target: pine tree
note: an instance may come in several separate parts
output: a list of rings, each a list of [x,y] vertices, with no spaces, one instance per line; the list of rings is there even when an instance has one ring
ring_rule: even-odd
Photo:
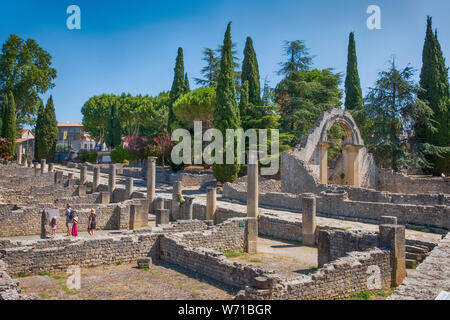
[[[105,143],[112,149],[113,149],[121,144],[121,135],[122,131],[118,113],[118,109],[115,103],[113,103],[110,108],[110,116],[107,122],[107,126],[105,139]]]
[[[348,55],[347,68],[347,72],[345,82],[345,109],[350,110],[359,109],[363,107],[363,103],[362,92],[360,84],[360,80],[358,72],[356,51],[355,46],[354,34],[352,31],[349,36]]]
[[[248,101],[252,104],[257,106],[261,105],[260,79],[259,70],[258,64],[255,52],[253,47],[253,43],[251,37],[247,37],[246,43],[244,51],[244,58],[242,66],[241,83],[243,84],[248,80]]]
[[[169,107],[168,130],[171,134],[173,131],[181,126],[173,112],[173,105],[178,98],[186,92],[185,78],[183,56],[183,49],[180,47],[178,50],[174,72],[174,78],[171,89],[170,96],[171,102]]]
[[[240,118],[239,109],[237,103],[236,90],[234,78],[234,73],[232,49],[231,34],[231,21],[227,27],[222,48],[221,62],[216,95],[216,103],[214,111],[214,127],[222,132],[222,133],[225,138],[227,129],[238,129],[240,126]],[[236,179],[239,172],[239,164],[235,163],[233,164],[214,164],[213,167],[214,174],[217,180],[223,183],[228,182],[232,182]],[[224,160],[227,158],[224,150]]]
[[[434,174],[447,173],[450,171],[450,137],[449,114],[450,110],[448,71],[445,65],[445,62],[437,36],[437,32],[433,34],[431,17],[427,17],[427,25],[425,41],[422,56],[423,63],[420,76],[420,85],[423,90],[419,93],[418,97],[422,100],[428,102],[430,107],[433,111],[432,120],[436,129],[435,131],[416,126],[417,135],[424,143],[424,152],[431,163],[433,167],[432,171]]]
[[[15,103],[13,93],[9,91],[8,100],[8,104],[5,110],[4,118],[2,126],[2,130],[3,132],[2,136],[10,142],[11,154],[14,155],[15,151],[15,146],[17,134],[16,120]]]
[[[215,50],[209,48],[205,48],[203,52],[204,58],[201,60],[206,61],[207,65],[201,69],[201,73],[204,77],[204,79],[196,78],[194,79],[195,83],[199,85],[213,87],[217,85],[217,79],[220,66],[220,61],[216,54]]]
[[[185,92],[183,93],[187,93],[191,91],[190,87],[189,78],[188,80],[188,75],[186,72],[185,77]]]

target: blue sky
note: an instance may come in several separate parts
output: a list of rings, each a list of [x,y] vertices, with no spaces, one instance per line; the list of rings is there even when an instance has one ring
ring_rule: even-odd
[[[261,77],[268,77],[272,87],[281,79],[276,73],[282,60],[282,41],[287,40],[304,40],[314,58],[314,67],[321,68],[332,67],[345,74],[349,31],[355,31],[360,77],[364,94],[373,84],[379,71],[386,67],[386,61],[394,54],[399,65],[403,66],[409,62],[420,71],[422,51],[427,15],[433,16],[433,27],[438,29],[438,35],[445,57],[450,60],[450,0],[370,0],[347,0],[343,1],[321,0],[194,0],[188,1],[88,0],[17,0],[0,2],[0,43],[4,42],[12,32],[23,38],[33,38],[53,56],[53,64],[57,71],[56,87],[43,97],[53,94],[58,122],[79,122],[83,119],[80,110],[85,101],[91,96],[104,93],[156,94],[171,87],[176,53],[179,46],[184,48],[185,68],[190,78],[191,88],[195,88],[193,77],[200,77],[200,71],[203,66],[202,51],[205,47],[215,47],[222,42],[227,22],[232,21],[232,40],[237,43],[241,58],[247,35],[252,37],[259,64]],[[68,30],[66,26],[67,6],[77,4],[81,9],[81,30]],[[367,7],[374,4],[381,8],[381,30],[370,30],[366,27]]]

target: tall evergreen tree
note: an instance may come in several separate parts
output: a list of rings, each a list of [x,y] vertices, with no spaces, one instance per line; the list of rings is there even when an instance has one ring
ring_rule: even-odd
[[[225,138],[227,129],[237,129],[241,126],[239,110],[237,102],[233,62],[231,35],[231,21],[227,27],[222,48],[221,62],[216,95],[216,103],[214,111],[214,127],[222,132]],[[228,182],[232,182],[236,179],[239,172],[239,164],[235,163],[233,164],[214,164],[213,167],[214,174],[217,180],[223,183]],[[226,154],[224,150],[224,161],[226,158]]]
[[[187,93],[191,91],[190,89],[190,85],[188,77],[188,75],[186,72],[185,77],[185,93]]]
[[[352,31],[349,36],[348,55],[347,66],[347,70],[345,82],[345,109],[350,110],[359,109],[363,107],[363,103],[362,92],[360,84],[360,80],[358,72],[356,51],[355,46],[354,34]]]
[[[427,24],[425,41],[422,56],[423,63],[420,76],[420,85],[423,90],[418,95],[421,100],[428,102],[430,107],[433,111],[432,120],[436,129],[435,131],[430,130],[422,127],[416,126],[417,134],[424,143],[424,152],[431,163],[433,167],[432,171],[435,175],[443,172],[450,173],[450,135],[449,114],[450,110],[448,70],[445,65],[445,62],[437,36],[437,32],[433,34],[432,25],[432,18],[427,16]]]
[[[16,119],[15,103],[13,94],[10,90],[8,97],[8,102],[7,106],[5,110],[4,118],[2,126],[2,136],[10,142],[11,154],[14,155],[15,151],[15,147],[17,134]]]
[[[210,48],[205,48],[203,52],[204,58],[201,60],[206,61],[207,65],[201,69],[201,73],[204,77],[204,79],[196,78],[194,79],[195,83],[199,85],[213,87],[217,85],[217,80],[218,74],[220,67],[220,62],[214,50]]]
[[[8,107],[8,103],[7,94],[3,94],[2,97],[2,102],[0,112],[0,136],[3,137],[3,124],[5,120],[5,117],[6,111]]]
[[[253,45],[252,39],[249,37],[247,37],[246,43],[244,51],[244,58],[242,66],[241,83],[243,84],[248,80],[248,98],[250,103],[257,106],[261,105],[260,78],[259,69],[257,60]]]
[[[241,125],[245,128],[243,121],[247,114],[247,111],[249,107],[249,81],[247,80],[245,81],[244,81],[241,87],[240,102],[239,106],[241,121]]]
[[[120,121],[119,119],[118,108],[116,104],[117,103],[113,103],[110,108],[110,116],[107,122],[105,141],[106,144],[113,149],[121,144],[121,137],[122,131]]]
[[[43,104],[39,107],[37,124],[36,122],[35,143],[37,149],[35,149],[35,154],[36,158],[40,160],[45,159],[49,162],[53,161],[54,153],[56,148],[56,144],[58,137],[58,133],[57,124],[53,100],[52,96],[50,96],[47,102],[45,109],[43,109]]]
[[[174,70],[174,78],[171,89],[170,93],[170,97],[171,101],[169,108],[168,129],[170,133],[181,126],[173,112],[173,105],[178,98],[186,92],[185,77],[184,68],[183,53],[183,49],[178,47],[178,52],[176,60],[176,64]]]
[[[40,159],[40,155],[39,146],[41,143],[41,139],[43,139],[42,126],[43,128],[43,120],[45,112],[45,108],[44,104],[42,100],[40,100],[40,101],[37,112],[37,118],[35,123],[34,134],[35,138],[34,151],[34,157],[39,160]]]
[[[309,53],[309,49],[305,45],[304,41],[298,40],[293,41],[284,41],[283,51],[285,56],[287,57],[287,61],[278,64],[282,67],[278,72],[279,75],[290,76],[293,72],[298,71],[303,71],[310,70],[312,63],[312,58]]]

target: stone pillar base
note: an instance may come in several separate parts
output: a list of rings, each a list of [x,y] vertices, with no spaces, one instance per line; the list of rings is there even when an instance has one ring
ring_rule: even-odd
[[[258,222],[257,218],[247,218],[246,224],[245,237],[244,236],[245,242],[245,251],[250,254],[255,254],[257,253],[257,249],[258,227]]]

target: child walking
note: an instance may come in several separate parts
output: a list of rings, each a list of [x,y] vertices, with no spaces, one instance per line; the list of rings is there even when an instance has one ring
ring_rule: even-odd
[[[78,230],[77,226],[78,222],[78,218],[76,217],[73,218],[72,234],[73,237],[77,237],[78,235]]]
[[[55,217],[54,216],[51,222],[52,235],[55,236],[56,234],[57,221]]]
[[[94,236],[95,231],[96,227],[96,213],[95,209],[91,209],[89,220],[88,229],[88,233],[92,236]]]

